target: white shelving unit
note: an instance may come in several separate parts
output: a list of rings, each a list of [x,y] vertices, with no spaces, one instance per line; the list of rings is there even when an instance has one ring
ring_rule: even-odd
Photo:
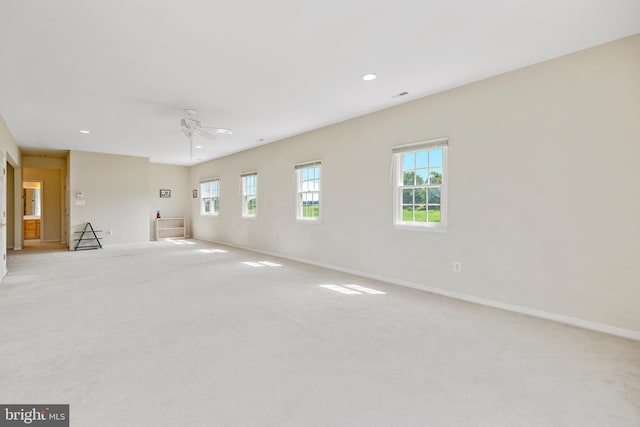
[[[156,218],[155,223],[155,232],[156,240],[170,238],[186,238],[185,218]]]

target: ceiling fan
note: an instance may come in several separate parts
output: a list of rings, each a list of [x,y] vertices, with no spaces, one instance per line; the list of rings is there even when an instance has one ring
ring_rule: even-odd
[[[234,133],[231,129],[209,126],[204,126],[200,121],[195,118],[197,111],[193,109],[185,109],[186,116],[180,120],[181,132],[189,139],[190,145],[190,159],[193,160],[193,137],[200,136],[209,139],[216,139],[218,135],[231,135]]]

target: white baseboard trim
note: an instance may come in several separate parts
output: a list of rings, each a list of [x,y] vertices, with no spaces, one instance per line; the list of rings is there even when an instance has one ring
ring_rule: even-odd
[[[470,295],[391,277],[364,272],[343,267],[290,256],[274,252],[247,247],[227,242],[198,239],[213,243],[286,259],[359,276],[428,292],[456,299],[491,307],[557,322],[577,327],[635,340],[640,341],[640,331],[631,330],[573,317],[530,308]]]

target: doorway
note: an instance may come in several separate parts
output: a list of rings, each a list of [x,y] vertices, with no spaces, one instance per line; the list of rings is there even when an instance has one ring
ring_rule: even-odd
[[[42,201],[43,185],[43,181],[23,181],[23,221],[24,227],[23,231],[24,241],[41,241],[43,232],[43,205]]]

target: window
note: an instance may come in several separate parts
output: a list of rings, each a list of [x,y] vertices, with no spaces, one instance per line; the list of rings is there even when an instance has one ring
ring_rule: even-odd
[[[245,217],[255,217],[257,214],[257,173],[251,173],[242,175],[242,195],[243,199],[242,216]]]
[[[320,217],[320,176],[321,162],[314,162],[295,166],[296,176],[296,216],[298,220],[309,221],[319,221]]]
[[[447,174],[446,170],[448,139],[439,139],[426,142],[396,147],[393,149],[395,173],[394,198],[394,222],[398,226],[421,227],[427,229],[446,229],[446,196]]]
[[[219,215],[219,179],[212,180],[206,181],[200,183],[201,211],[200,210],[201,215]]]

